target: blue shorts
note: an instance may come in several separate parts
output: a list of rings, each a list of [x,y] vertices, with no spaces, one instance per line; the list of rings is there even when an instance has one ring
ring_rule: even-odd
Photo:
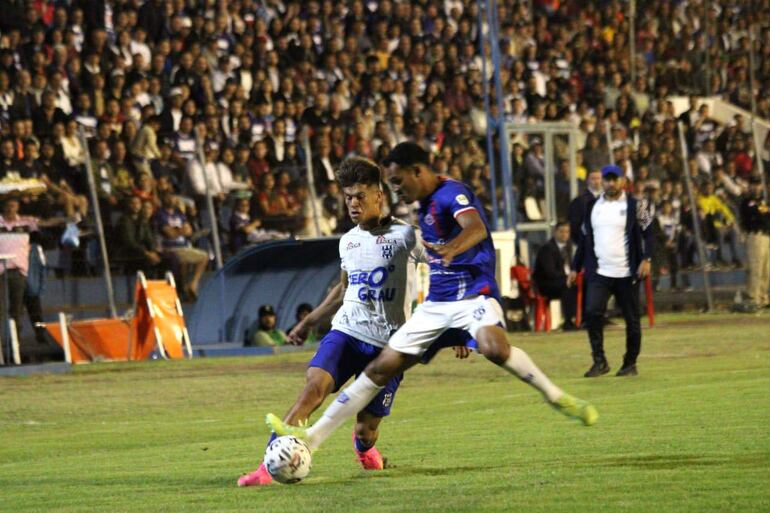
[[[315,354],[308,364],[308,367],[316,367],[324,370],[330,374],[334,380],[334,392],[338,390],[353,376],[357,376],[365,369],[367,365],[379,355],[381,348],[359,340],[352,336],[337,330],[332,330],[323,337]],[[403,378],[403,373],[391,379],[372,401],[363,409],[376,417],[384,417],[389,415],[396,392]],[[475,346],[475,342],[466,331],[452,329],[445,332],[425,353],[430,357],[426,360],[423,355],[423,363],[427,363],[436,353],[440,348],[462,345]]]

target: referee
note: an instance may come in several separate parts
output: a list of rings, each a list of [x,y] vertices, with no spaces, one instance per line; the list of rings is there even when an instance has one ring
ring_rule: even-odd
[[[593,366],[585,373],[585,377],[597,377],[610,371],[603,347],[603,320],[610,295],[614,295],[626,321],[626,354],[617,376],[637,376],[636,362],[641,346],[641,332],[639,316],[639,281],[649,275],[652,244],[651,215],[645,200],[639,200],[625,193],[625,179],[622,169],[616,165],[607,165],[601,169],[603,193],[587,205],[570,280],[574,280],[578,271],[585,270],[586,280],[586,300],[585,315],[593,359]]]

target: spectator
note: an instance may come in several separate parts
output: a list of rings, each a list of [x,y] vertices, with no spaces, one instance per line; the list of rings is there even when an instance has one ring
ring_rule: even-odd
[[[699,210],[704,214],[704,236],[706,243],[716,249],[716,264],[722,266],[728,265],[724,258],[724,244],[728,243],[731,251],[732,262],[735,267],[741,267],[741,262],[737,252],[737,234],[734,215],[721,198],[715,195],[713,182],[709,181],[703,186],[702,192],[697,201]]]
[[[71,167],[75,168],[85,163],[86,157],[85,149],[82,145],[77,132],[77,122],[73,119],[66,121],[64,134],[59,141],[61,145],[66,163]]]
[[[663,234],[663,247],[662,249],[670,278],[670,282],[672,290],[679,290],[678,281],[679,261],[678,244],[681,228],[679,225],[679,221],[674,212],[673,207],[670,201],[664,200],[661,204],[660,210],[657,213],[657,219],[661,230]]]
[[[264,304],[259,308],[258,329],[253,335],[251,339],[247,345],[262,347],[277,346],[284,345],[287,341],[287,334],[283,331],[276,328],[276,314],[272,305],[268,304]]]
[[[157,116],[151,116],[145,122],[136,137],[132,142],[131,148],[131,152],[135,160],[135,165],[138,170],[144,172],[150,172],[154,161],[160,158],[161,154],[157,144],[157,133],[160,128],[160,118]]]
[[[589,203],[595,200],[602,193],[602,179],[600,170],[589,170],[586,183],[586,190],[579,196],[570,203],[568,216],[569,220],[571,241],[575,244],[578,243],[581,233],[586,210]]]
[[[197,159],[192,159],[188,162],[187,177],[190,187],[189,191],[199,209],[203,207],[207,193],[207,189],[215,201],[216,206],[220,205],[234,186],[230,167],[218,161],[219,149],[216,144],[208,143],[204,146],[205,164],[205,170]]]
[[[98,207],[101,209],[103,218],[109,221],[112,212],[117,206],[119,202],[118,192],[114,188],[115,179],[113,166],[108,159],[109,152],[108,141],[101,140],[96,143],[95,153],[92,158],[91,167],[96,187],[99,203]]]
[[[89,202],[85,195],[76,193],[70,182],[74,180],[65,173],[64,165],[56,157],[56,147],[50,139],[42,141],[41,154],[38,160],[41,181],[47,186],[47,193],[51,195],[54,204],[63,208],[66,216],[70,219],[79,220],[87,215]]]
[[[7,272],[7,278],[0,277],[0,300],[3,312],[9,312],[11,318],[15,321],[18,331],[22,326],[22,309],[26,307],[30,322],[35,330],[37,341],[42,344],[46,344],[45,328],[38,328],[37,323],[43,322],[41,301],[39,295],[31,294],[28,288],[27,278],[29,267],[31,244],[31,236],[38,231],[39,227],[52,226],[59,223],[58,219],[44,221],[32,216],[19,216],[19,209],[20,205],[17,199],[11,198],[4,201],[0,221],[0,254],[11,256],[4,265],[0,267],[0,274]],[[7,295],[9,303],[5,305],[6,292],[5,288],[6,278],[8,285]]]
[[[162,260],[160,252],[156,249],[156,239],[149,221],[141,215],[142,207],[142,199],[136,195],[127,200],[127,207],[117,223],[115,240],[116,246],[113,258],[116,262],[124,263],[126,272],[133,273],[140,270],[151,276],[155,276],[155,272]]]
[[[183,294],[188,298],[193,300],[197,299],[200,281],[208,263],[209,257],[207,253],[191,246],[190,238],[193,234],[192,226],[183,213],[179,210],[177,200],[172,194],[166,193],[161,199],[161,207],[156,213],[154,217],[155,226],[161,237],[162,251],[174,259],[179,266]]]
[[[533,279],[539,293],[546,297],[548,301],[555,299],[560,299],[565,331],[576,329],[575,318],[577,299],[577,290],[573,283],[568,283],[568,278],[571,271],[572,251],[572,245],[570,239],[570,227],[568,222],[563,221],[556,224],[553,237],[539,249],[535,261]]]

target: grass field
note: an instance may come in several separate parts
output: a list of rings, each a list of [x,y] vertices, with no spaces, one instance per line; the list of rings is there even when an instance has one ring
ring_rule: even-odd
[[[770,317],[724,315],[661,315],[656,329],[645,329],[638,378],[581,378],[590,361],[585,333],[515,336],[512,341],[527,351],[565,389],[595,402],[601,416],[598,425],[586,429],[547,408],[534,391],[478,358],[458,362],[445,350],[432,365],[410,371],[396,398],[393,415],[384,422],[379,447],[394,467],[375,473],[365,473],[354,463],[348,423],[314,457],[314,468],[307,480],[297,485],[239,489],[234,484],[239,475],[256,467],[268,433],[262,419],[267,412],[284,413],[301,387],[307,353],[271,357],[78,366],[71,375],[0,378],[0,512],[221,512],[486,511],[576,512],[647,511],[662,512],[770,511]],[[618,328],[607,331],[607,349],[614,372],[623,354],[623,330]]]

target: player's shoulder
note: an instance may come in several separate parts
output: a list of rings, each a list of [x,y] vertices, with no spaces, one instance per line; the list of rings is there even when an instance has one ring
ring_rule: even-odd
[[[448,201],[456,201],[461,204],[465,201],[470,202],[470,199],[474,196],[471,190],[465,183],[452,179],[443,179],[442,182],[433,195],[441,200]]]
[[[358,226],[355,226],[340,237],[339,245],[340,251],[354,249],[354,247],[359,247],[360,245],[361,236],[362,232]]]
[[[415,232],[415,227],[407,222],[397,218],[391,217],[388,222],[388,226],[391,232],[402,234],[406,236],[413,236]]]

